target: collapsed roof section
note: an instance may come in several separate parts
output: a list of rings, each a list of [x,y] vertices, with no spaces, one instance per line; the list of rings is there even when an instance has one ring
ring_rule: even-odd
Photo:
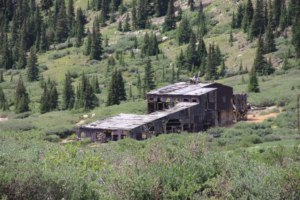
[[[172,108],[161,111],[157,111],[147,115],[124,114],[123,113],[109,118],[108,118],[90,123],[80,127],[85,128],[92,129],[113,130],[131,130],[135,128],[139,127],[143,125],[154,121],[165,117],[176,112],[181,111],[194,106],[198,104],[199,103],[191,103],[181,102]]]

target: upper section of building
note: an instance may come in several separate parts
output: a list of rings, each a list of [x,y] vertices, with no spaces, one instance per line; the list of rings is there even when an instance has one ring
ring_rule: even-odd
[[[185,82],[178,82],[180,83],[175,83],[159,89],[153,91],[148,93],[148,94],[165,95],[175,95],[194,96],[198,96],[207,93],[216,89],[218,88],[209,88],[207,87],[213,84],[211,83],[203,83],[193,84]]]

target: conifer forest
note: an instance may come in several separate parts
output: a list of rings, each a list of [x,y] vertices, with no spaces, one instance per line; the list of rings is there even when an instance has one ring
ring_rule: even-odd
[[[208,199],[287,200],[300,199],[300,135],[299,124],[300,78],[300,0],[0,0],[0,200],[42,199],[53,200],[126,199],[130,200],[151,199]],[[124,113],[147,115],[147,93],[180,82],[188,82],[199,75],[200,82],[214,82],[232,87],[234,93],[247,94],[248,110],[247,121],[240,121],[224,127],[215,127],[195,133],[186,132],[165,134],[139,141],[130,138],[104,143],[95,143],[83,134],[80,141],[77,136],[78,126]]]

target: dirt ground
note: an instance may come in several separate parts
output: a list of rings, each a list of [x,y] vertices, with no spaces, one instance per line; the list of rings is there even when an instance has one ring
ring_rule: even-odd
[[[275,117],[281,113],[281,107],[280,109],[279,107],[280,113],[272,113],[265,115],[260,115],[260,113],[265,112],[269,112],[267,111],[274,109],[272,108],[276,108],[276,106],[271,106],[273,107],[267,107],[265,110],[253,111],[248,112],[247,121],[245,122],[250,123],[254,122],[257,123],[261,123],[266,119],[270,117]]]
[[[8,118],[0,118],[0,122],[3,122],[8,120]]]

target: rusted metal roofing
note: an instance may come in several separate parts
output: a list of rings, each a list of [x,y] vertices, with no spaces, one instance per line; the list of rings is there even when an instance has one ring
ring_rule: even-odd
[[[199,103],[182,102],[178,103],[175,107],[165,110],[161,111],[157,111],[147,115],[123,114],[123,113],[120,114],[112,117],[101,120],[96,121],[82,126],[80,127],[84,128],[92,129],[113,130],[130,130],[151,122],[167,116],[169,115],[177,112],[194,106],[198,104]]]
[[[204,83],[192,84],[184,82],[178,82],[180,83],[175,83],[171,85],[158,89],[148,93],[148,94],[163,95],[167,94],[170,95],[184,95],[188,96],[193,95],[201,95],[215,90],[218,88],[203,88],[210,85],[213,83]]]

